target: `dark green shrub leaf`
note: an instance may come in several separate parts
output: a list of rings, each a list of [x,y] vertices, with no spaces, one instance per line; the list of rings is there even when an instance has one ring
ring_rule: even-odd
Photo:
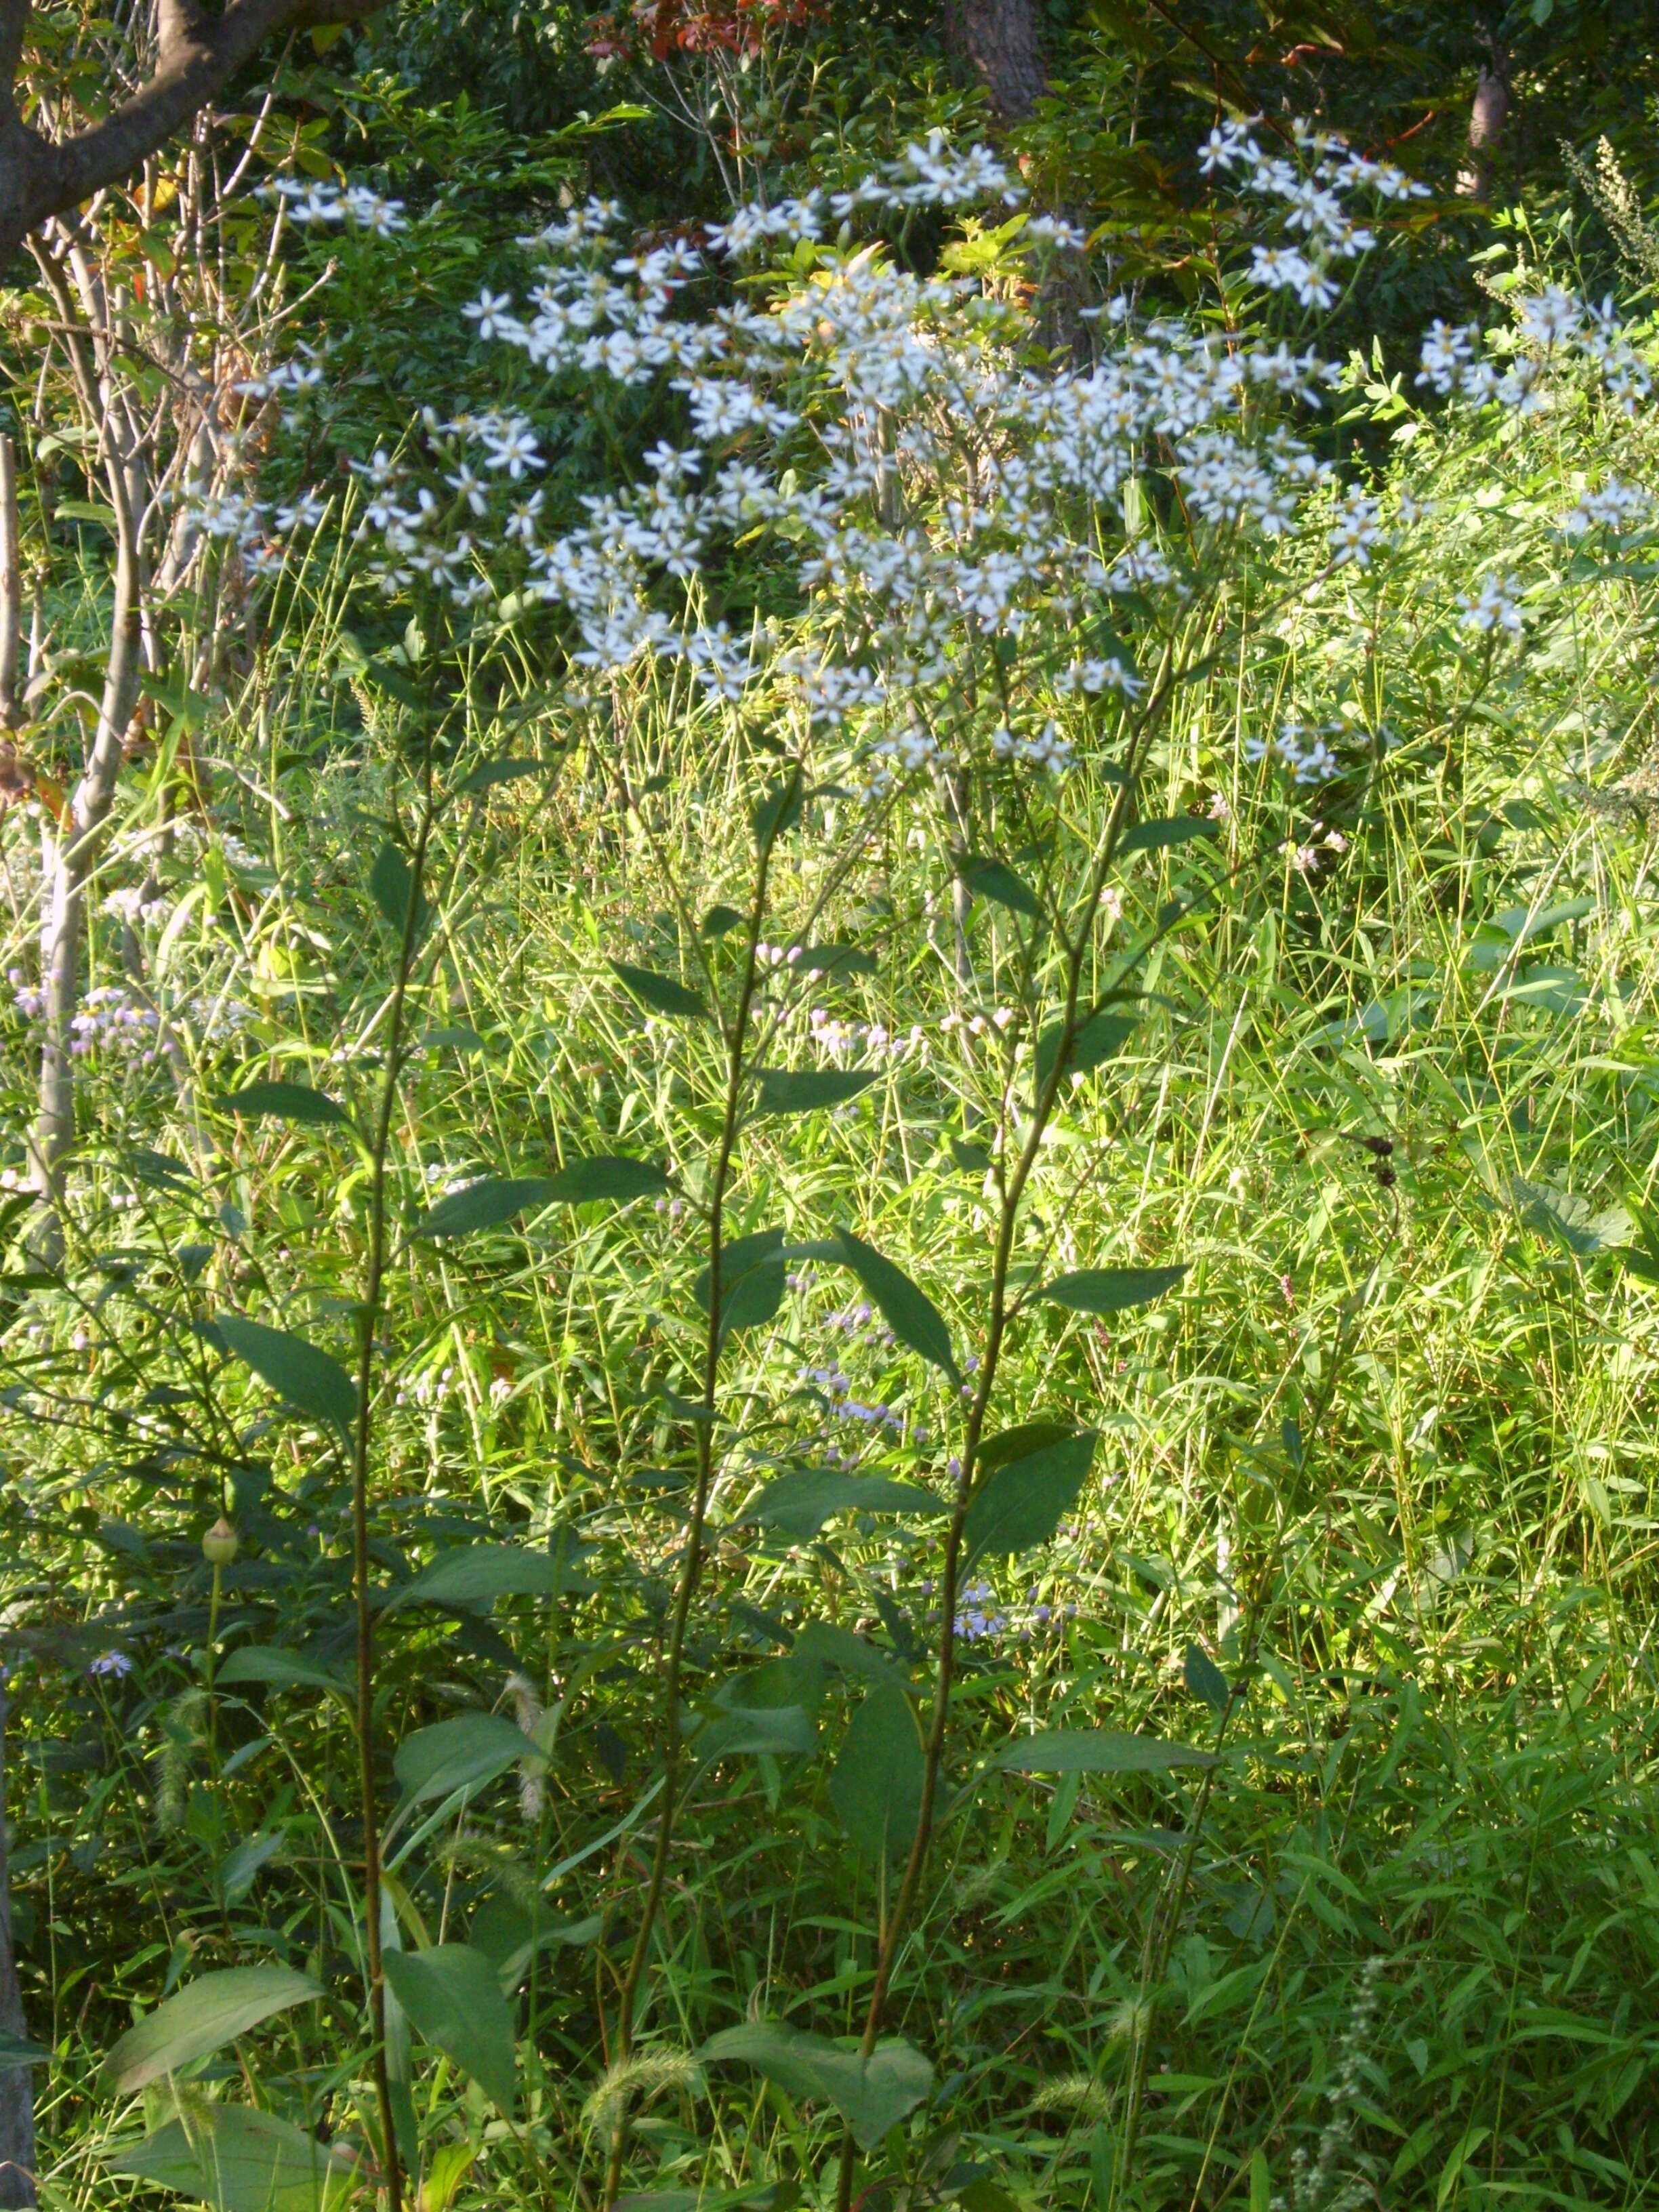
[[[744,1514],[743,1519],[777,1527],[796,1542],[808,1542],[830,1518],[844,1511],[937,1516],[948,1512],[948,1504],[921,1487],[878,1476],[867,1476],[826,1468],[793,1470],[771,1481]]]
[[[919,1818],[924,1773],[924,1746],[910,1699],[896,1686],[877,1683],[867,1692],[853,1717],[828,1788],[831,1802],[852,1843],[869,1859],[901,1857],[910,1850]]]
[[[775,1316],[785,1290],[785,1256],[782,1230],[773,1229],[751,1233],[722,1248],[720,1340],[733,1333],[766,1324]],[[696,1297],[704,1312],[709,1310],[710,1270],[704,1267],[697,1277]]]
[[[856,1097],[876,1080],[877,1070],[812,1069],[796,1071],[767,1069],[759,1072],[759,1092],[757,1111],[762,1116],[796,1114],[837,1106]]]
[[[800,772],[797,769],[772,787],[756,805],[750,817],[757,850],[764,851],[775,840],[795,827],[800,817],[805,792]]]
[[[349,1431],[357,1416],[357,1395],[355,1383],[338,1361],[302,1339],[231,1314],[216,1316],[216,1326],[233,1354],[246,1364],[295,1412],[331,1426],[343,1435]]]
[[[273,1116],[301,1123],[339,1124],[349,1121],[345,1109],[333,1098],[307,1085],[282,1081],[254,1081],[230,1092],[219,1094],[214,1103],[222,1109],[243,1115]]]
[[[463,779],[459,787],[463,793],[472,794],[488,791],[505,783],[542,774],[558,763],[545,763],[532,758],[503,757],[479,763]]]
[[[654,971],[612,959],[609,963],[616,975],[635,996],[655,1012],[676,1018],[708,1018],[708,1008],[700,994],[678,981]]]
[[[516,2107],[515,2040],[512,2013],[501,1990],[496,1968],[484,1953],[467,1944],[446,1943],[416,1952],[386,1951],[383,1958],[386,1981],[416,2032],[477,2083],[510,2119]]]
[[[757,1707],[734,1706],[714,1712],[700,1726],[692,1740],[692,1747],[700,1759],[710,1760],[728,1756],[761,1754],[781,1756],[810,1754],[816,1747],[817,1734],[811,1718],[800,1705]]]
[[[1076,1311],[1103,1316],[1127,1310],[1156,1301],[1179,1283],[1188,1270],[1185,1263],[1166,1267],[1148,1269],[1107,1268],[1079,1271],[1058,1277],[1039,1293],[1043,1299]]]
[[[321,1997],[322,1989],[307,1977],[284,1966],[259,1966],[231,1968],[202,1976],[171,1996],[120,2038],[106,2057],[102,2071],[106,2087],[126,2096],[167,2075],[179,2073],[277,2012]]]
[[[963,1571],[981,1557],[1021,1553],[1050,1540],[1075,1500],[1091,1467],[1097,1438],[1095,1431],[1084,1431],[1001,1466],[990,1475],[970,1504],[964,1526]]]
[[[700,933],[707,938],[718,939],[742,924],[744,917],[738,909],[718,903],[710,908],[705,915],[700,926]]]
[[[544,1206],[562,1194],[555,1189],[552,1178],[481,1178],[447,1195],[419,1218],[409,1232],[411,1237],[427,1238],[455,1237],[501,1226],[523,1211]]]
[[[1070,1423],[1036,1419],[1017,1425],[981,1441],[975,1455],[975,1473],[981,1476],[1012,1461],[1028,1456],[1041,1449],[1069,1438],[1076,1433]]]

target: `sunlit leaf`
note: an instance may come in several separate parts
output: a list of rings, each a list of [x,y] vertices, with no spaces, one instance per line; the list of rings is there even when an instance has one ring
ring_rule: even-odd
[[[1105,1268],[1079,1271],[1058,1277],[1044,1286],[1040,1295],[1045,1300],[1079,1312],[1104,1316],[1154,1302],[1178,1284],[1188,1271],[1186,1264],[1152,1269]]]
[[[655,971],[612,959],[609,963],[618,978],[635,997],[658,1013],[678,1018],[708,1018],[708,1007],[701,995],[679,981]]]
[[[1050,1540],[1076,1500],[1092,1462],[1097,1436],[1085,1431],[999,1467],[987,1480],[969,1506],[964,1527],[963,1568],[983,1557],[1021,1553]]]
[[[869,2152],[931,2093],[933,2070],[926,2057],[901,2039],[885,2039],[866,2059],[853,2050],[842,2050],[824,2037],[773,2021],[749,2021],[720,2033],[705,2043],[696,2055],[705,2065],[734,2059],[749,2064],[793,2098],[830,2103],[842,2115],[860,2147]]]
[[[324,1991],[308,1977],[281,1966],[254,1966],[230,1968],[199,1977],[164,2002],[119,2039],[104,2059],[103,2077],[106,2087],[126,2096],[167,2075],[180,2072],[277,2012],[319,1998]]]

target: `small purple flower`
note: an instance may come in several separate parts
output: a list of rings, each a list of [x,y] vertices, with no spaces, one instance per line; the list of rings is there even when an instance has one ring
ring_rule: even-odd
[[[88,1668],[89,1674],[98,1677],[111,1676],[124,1677],[132,1671],[132,1661],[129,1656],[118,1650],[111,1650],[101,1655],[92,1662]]]

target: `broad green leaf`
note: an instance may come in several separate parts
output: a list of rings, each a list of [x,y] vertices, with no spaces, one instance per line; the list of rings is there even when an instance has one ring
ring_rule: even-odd
[[[425,1033],[420,1040],[419,1048],[422,1050],[452,1049],[467,1054],[486,1050],[486,1040],[469,1025],[456,1024],[434,1029]]]
[[[416,1237],[456,1237],[501,1225],[523,1211],[550,1204],[557,1195],[550,1178],[484,1178],[472,1182],[443,1198],[415,1224],[409,1233]]]
[[[897,1687],[878,1683],[868,1691],[854,1715],[828,1787],[831,1803],[854,1845],[869,1860],[902,1857],[911,1847],[919,1818],[924,1773],[924,1746],[910,1699]]]
[[[308,1977],[283,1966],[258,1966],[232,1968],[202,1976],[175,1993],[120,2038],[106,2057],[102,2075],[106,2089],[129,2095],[165,2075],[179,2072],[234,2039],[272,2014],[323,1996],[322,1989]]]
[[[503,1716],[474,1711],[421,1729],[404,1737],[393,1759],[394,1771],[409,1805],[441,1796],[462,1788],[482,1786],[521,1759],[542,1758],[530,1737]]]
[[[718,903],[710,907],[700,924],[700,933],[706,938],[719,939],[742,924],[744,917],[738,910],[726,905]]]
[[[337,2146],[324,2145],[274,2114],[238,2105],[212,2104],[191,2118],[189,2128],[175,2119],[137,2145],[107,2160],[108,2171],[178,2192],[222,2212],[329,2212],[351,2192],[359,2176],[349,2154]]]
[[[760,1071],[757,1113],[763,1116],[790,1115],[836,1107],[856,1097],[876,1080],[878,1070],[811,1069],[797,1071],[768,1069]]]
[[[839,2048],[827,2039],[776,2021],[747,2022],[722,2032],[705,2043],[696,2055],[704,2064],[737,2059],[750,2065],[795,2099],[830,2103],[843,2116],[860,2148],[869,2152],[932,2091],[933,2069],[926,2057],[900,2039],[884,2039],[868,2058]]]
[[[283,1081],[259,1081],[245,1084],[234,1091],[218,1094],[215,1103],[222,1109],[241,1115],[272,1116],[301,1123],[340,1124],[349,1121],[345,1109],[333,1098],[307,1085]]]
[[[1129,828],[1120,841],[1118,850],[1121,855],[1175,847],[1200,839],[1213,838],[1218,833],[1218,823],[1206,817],[1186,814],[1141,822]]]
[[[613,971],[631,993],[653,1011],[675,1018],[707,1018],[709,1010],[701,995],[678,981],[652,970],[612,959],[609,963]]]
[[[216,1316],[216,1328],[231,1352],[247,1365],[293,1409],[345,1435],[353,1427],[358,1411],[356,1387],[343,1366],[330,1355],[301,1338],[233,1315]]]
[[[370,890],[379,909],[391,928],[400,935],[404,932],[414,892],[414,876],[407,860],[396,845],[388,841],[381,846],[370,873]]]
[[[286,1688],[317,1688],[350,1695],[351,1685],[343,1677],[295,1652],[280,1647],[249,1646],[234,1650],[217,1668],[215,1679],[219,1686],[261,1684]]]
[[[844,1510],[939,1516],[950,1510],[947,1504],[921,1487],[878,1476],[867,1476],[825,1468],[793,1470],[770,1482],[744,1513],[744,1519],[777,1527],[798,1543],[810,1541],[830,1519]]]
[[[1043,1299],[1076,1311],[1101,1316],[1114,1314],[1152,1303],[1176,1285],[1188,1271],[1186,1264],[1147,1269],[1105,1268],[1079,1271],[1062,1275],[1046,1285],[1040,1294]]]
[[[789,965],[797,973],[830,976],[873,975],[878,971],[875,957],[866,950],[848,944],[833,942],[801,947],[798,959],[792,956]]]
[[[964,1527],[963,1570],[982,1557],[1020,1553],[1048,1541],[1077,1498],[1091,1463],[1097,1439],[1095,1431],[1084,1431],[997,1468],[979,1490],[969,1509]]]
[[[782,1301],[785,1286],[785,1250],[782,1230],[772,1229],[753,1232],[722,1246],[720,1257],[721,1340],[734,1332],[763,1325],[772,1320]],[[705,1266],[698,1275],[695,1291],[703,1311],[708,1311],[712,1271]]]
[[[0,2070],[28,2067],[49,2061],[52,2054],[46,2049],[21,2036],[0,2030]]]
[[[959,872],[971,892],[1015,912],[1040,921],[1042,910],[1034,893],[1012,868],[994,858],[974,858],[964,860]]]
[[[670,1186],[666,1171],[651,1162],[619,1155],[594,1155],[571,1160],[546,1182],[550,1196],[562,1202],[574,1204],[605,1200],[627,1202],[639,1197],[666,1192]]]
[[[416,2030],[481,2087],[510,2119],[515,2113],[517,2085],[513,2015],[501,1990],[495,1966],[483,1952],[468,1944],[444,1944],[416,1952],[386,1951],[384,1960],[386,1979]]]
[[[1121,1774],[1159,1772],[1185,1768],[1208,1768],[1216,1763],[1214,1753],[1151,1737],[1109,1730],[1057,1730],[1042,1731],[1014,1739],[993,1756],[992,1765],[1001,1771],[1030,1774]]]
[[[446,1550],[393,1595],[388,1610],[415,1603],[472,1607],[486,1606],[502,1596],[522,1595],[556,1596],[572,1589],[568,1559],[509,1544],[482,1543]]]
[[[855,1274],[898,1340],[945,1371],[959,1384],[961,1381],[944,1317],[917,1285],[896,1265],[846,1230],[836,1230],[834,1239],[837,1255]]]

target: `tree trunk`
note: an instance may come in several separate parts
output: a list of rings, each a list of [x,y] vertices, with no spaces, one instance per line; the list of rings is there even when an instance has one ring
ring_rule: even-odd
[[[38,2204],[33,2177],[35,2159],[32,2069],[25,2066],[0,2066],[0,2207],[9,2212]],[[0,2031],[21,2039],[26,2034],[12,1936],[3,1765],[4,1726],[8,1704],[3,1690],[0,1688]]]
[[[1484,199],[1490,194],[1494,160],[1509,113],[1510,99],[1508,52],[1488,36],[1489,60],[1481,65],[1474,97],[1468,131],[1468,157],[1456,177],[1456,191],[1460,195]]]
[[[1028,118],[1047,88],[1036,0],[948,0],[945,21],[946,48],[963,59],[988,93],[994,122],[1002,129]]]

